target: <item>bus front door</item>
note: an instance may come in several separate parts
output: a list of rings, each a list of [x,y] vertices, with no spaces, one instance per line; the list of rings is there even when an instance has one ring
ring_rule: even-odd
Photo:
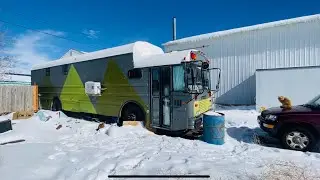
[[[171,68],[169,67],[156,67],[151,69],[151,78],[152,80],[151,84],[152,88],[151,89],[151,110],[152,126],[155,127],[159,127],[167,129],[170,129],[171,125],[171,109],[172,111],[171,104],[171,72]]]

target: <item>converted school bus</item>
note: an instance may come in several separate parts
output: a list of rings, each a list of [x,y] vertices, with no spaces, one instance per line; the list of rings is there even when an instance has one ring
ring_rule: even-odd
[[[146,121],[147,127],[151,127],[173,131],[184,131],[187,129],[194,129],[196,122],[201,121],[201,117],[203,113],[211,109],[214,98],[211,93],[208,82],[210,82],[209,71],[204,71],[201,66],[196,66],[197,62],[203,63],[203,60],[196,61],[196,57],[201,60],[201,53],[196,55],[199,51],[195,50],[187,50],[169,53],[164,53],[162,49],[146,42],[138,42],[130,44],[65,58],[34,66],[31,73],[32,77],[32,84],[37,84],[39,88],[39,93],[40,109],[62,110],[72,112],[86,113],[94,116],[99,115],[113,118],[120,124],[125,120],[137,120]],[[189,86],[196,86],[202,88],[201,92],[195,89],[192,94]],[[192,72],[192,79],[198,82],[190,84],[190,68]]]

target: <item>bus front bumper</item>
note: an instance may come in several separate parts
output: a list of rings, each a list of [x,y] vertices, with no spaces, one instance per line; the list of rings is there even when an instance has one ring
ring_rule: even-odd
[[[194,130],[192,129],[198,129],[202,128],[203,124],[203,120],[202,116],[195,118],[188,122],[191,122],[188,129]]]

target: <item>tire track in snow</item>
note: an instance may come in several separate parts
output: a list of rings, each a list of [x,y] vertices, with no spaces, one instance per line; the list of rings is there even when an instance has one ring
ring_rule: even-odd
[[[115,173],[122,170],[126,169],[129,170],[134,171],[141,168],[147,162],[153,161],[154,159],[158,158],[160,154],[168,143],[166,141],[165,137],[161,137],[161,141],[157,143],[157,140],[151,139],[152,140],[150,141],[160,145],[155,152],[152,148],[150,152],[148,149],[143,149],[146,151],[141,152],[141,150],[142,149],[137,149],[139,150],[129,148],[127,148],[132,146],[132,144],[138,145],[136,144],[138,143],[134,142],[128,145],[127,147],[124,151],[126,155],[126,156],[133,157],[133,158],[128,159],[123,161],[118,161],[115,165],[110,171],[110,173]],[[148,141],[146,143],[146,139],[142,139],[143,140],[140,139],[138,144],[142,144],[140,145],[147,144],[153,146],[153,144],[149,144]],[[140,152],[139,154],[134,157],[135,152],[136,151]],[[149,139],[147,139],[147,140],[151,140]],[[168,158],[171,159],[171,157]]]
[[[78,174],[80,172],[85,172],[82,170],[86,169],[91,172],[96,168],[97,168],[102,171],[100,173],[104,172],[107,174],[110,169],[113,169],[117,167],[117,164],[113,165],[108,169],[104,168],[102,169],[98,167],[107,160],[110,159],[115,159],[116,162],[126,151],[131,144],[125,142],[123,143],[116,141],[110,140],[112,141],[106,142],[110,145],[107,146],[110,147],[114,146],[116,148],[109,149],[111,148],[103,147],[102,145],[103,143],[98,144],[98,147],[92,145],[96,142],[94,142],[89,144],[85,142],[82,142],[78,144],[77,139],[73,139],[70,135],[70,139],[65,138],[64,142],[59,144],[61,144],[61,146],[57,146],[56,145],[55,150],[59,152],[63,149],[67,151],[74,151],[72,150],[75,146],[78,150],[80,147],[79,153],[83,153],[85,149],[85,148],[94,149],[94,151],[100,152],[104,152],[104,153],[96,155],[89,156],[81,159],[81,160],[76,159],[78,158],[70,157],[68,161],[73,163],[74,175]],[[114,150],[119,149],[123,149],[119,152]],[[69,141],[74,144],[68,145]]]
[[[131,154],[129,153],[133,150],[130,148],[134,142],[127,140],[129,141],[122,141],[119,143],[119,141],[115,142],[117,145],[115,149],[122,149],[120,153],[115,153],[118,155],[112,154],[116,156],[110,156],[104,157],[100,160],[90,166],[89,165],[90,170],[91,170],[98,167],[107,159],[115,159],[116,161],[116,163],[108,165],[103,171],[109,174],[116,173],[118,168],[125,167],[129,167],[136,168],[141,163],[143,159],[141,160],[137,160],[136,158],[132,158],[128,160],[123,161],[119,161],[119,160],[122,156],[123,158],[125,154]],[[137,156],[140,157],[144,155],[143,153],[139,155]],[[123,148],[119,147],[119,145],[124,147]],[[131,142],[133,143],[128,143]],[[131,162],[133,161],[134,163]],[[137,161],[139,162],[134,162]]]
[[[104,153],[96,155],[92,155],[84,158],[80,160],[76,159],[69,158],[70,161],[74,163],[77,167],[74,167],[75,175],[79,172],[85,173],[84,177],[93,178],[102,176],[106,174],[115,173],[125,170],[125,169],[134,171],[144,166],[147,162],[154,161],[160,156],[165,149],[168,149],[175,153],[179,151],[179,149],[185,149],[185,143],[173,142],[165,136],[159,137],[160,136],[149,138],[151,136],[140,136],[128,138],[123,138],[117,139],[109,138],[105,141],[97,138],[91,138],[84,140],[79,136],[64,136],[63,141],[59,147],[55,147],[57,151],[62,150],[72,151],[72,149],[80,149],[79,151],[80,153],[84,151],[84,148],[93,148],[98,151],[103,151]],[[140,146],[144,146],[145,144],[151,148],[143,149],[133,149],[130,147]],[[165,161],[165,162],[169,162],[172,158],[171,152]],[[102,167],[103,163],[110,160],[113,162]],[[125,161],[126,156],[134,157]],[[90,172],[82,171],[84,170],[88,170]],[[185,163],[189,162],[185,159]],[[116,147],[111,149],[112,146]],[[108,146],[104,145],[108,143]],[[82,167],[78,167],[81,165],[82,163]],[[92,175],[98,173],[98,175]],[[156,146],[156,149],[153,148]],[[140,153],[136,153],[140,151]]]
[[[120,168],[124,166],[133,166],[129,169],[134,170],[139,169],[145,162],[151,160],[149,159],[153,159],[162,151],[164,144],[165,140],[163,136],[162,139],[160,143],[161,145],[157,151],[152,153],[153,154],[146,153],[148,152],[143,152],[137,155],[136,156],[135,158],[131,158],[129,161],[120,163],[117,163],[117,165],[113,171],[116,171],[116,168]],[[123,151],[125,151],[127,155],[132,156],[134,150],[131,149],[128,151],[127,152],[128,148]],[[138,141],[142,146],[145,142],[146,144],[145,139],[140,140]],[[137,145],[133,140],[133,143]],[[131,145],[128,145],[128,147],[131,147]],[[141,150],[142,149],[137,150],[140,152]],[[137,159],[140,158],[142,159]],[[131,160],[131,165],[130,163]]]
[[[66,152],[59,152],[54,154],[53,154],[49,156],[48,155],[48,159],[53,160],[57,158],[55,157],[62,155],[66,155]]]

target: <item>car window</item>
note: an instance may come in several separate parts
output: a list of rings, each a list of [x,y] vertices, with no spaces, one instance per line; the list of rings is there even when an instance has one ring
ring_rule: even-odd
[[[313,102],[313,104],[318,105],[320,105],[320,98],[319,98]]]
[[[319,95],[315,97],[308,102],[306,103],[308,104],[312,104],[319,99],[320,99],[320,95]]]

